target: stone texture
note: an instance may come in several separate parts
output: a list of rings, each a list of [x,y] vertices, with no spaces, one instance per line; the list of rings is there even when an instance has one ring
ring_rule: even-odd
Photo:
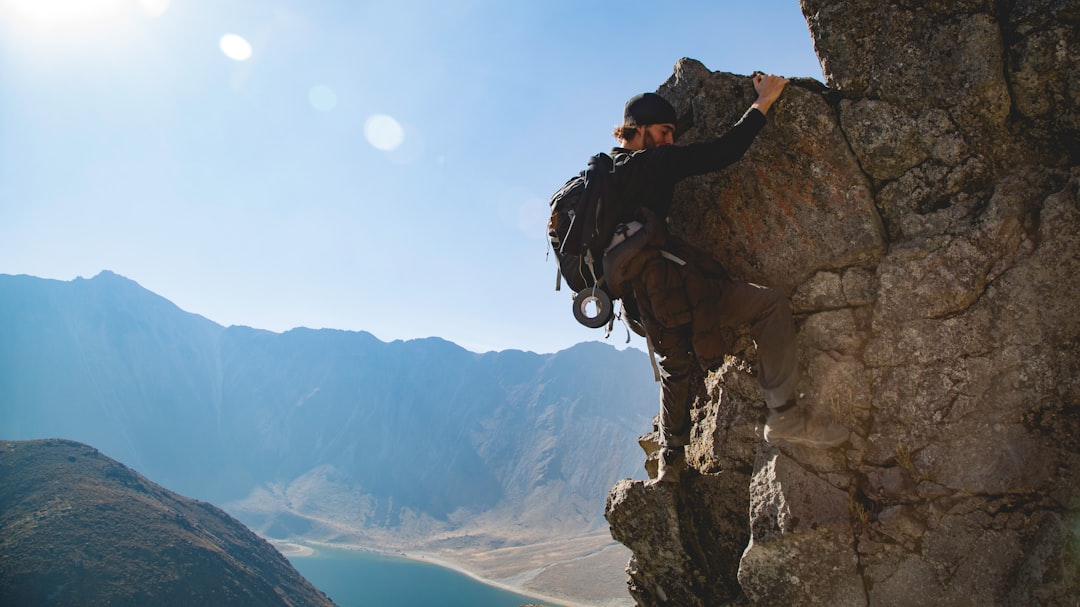
[[[625,480],[616,485],[608,499],[614,537],[634,552],[630,567],[630,592],[640,604],[671,604],[689,607],[707,607],[715,601],[735,600],[741,593],[737,579],[740,555],[749,535],[745,525],[747,506],[746,475],[718,473],[690,478],[684,488],[673,488],[667,484],[648,484]],[[718,506],[713,508],[688,508],[687,500],[700,500]]]
[[[801,402],[819,415],[831,415],[852,429],[851,442],[838,450],[776,449],[760,439],[765,410],[754,377],[754,344],[742,333],[728,365],[704,378],[695,400],[688,472],[681,484],[663,487],[626,481],[614,488],[606,511],[614,536],[633,550],[630,589],[639,605],[1080,605],[1080,307],[1080,169],[1077,165],[1080,6],[1071,1],[801,0],[826,81],[794,80],[770,112],[769,123],[743,161],[726,171],[682,184],[671,221],[673,230],[715,255],[740,279],[778,286],[790,295],[797,315]],[[716,135],[736,120],[754,97],[747,77],[711,72],[695,60],[682,60],[658,91],[672,100],[687,126],[679,143]],[[641,438],[652,470],[656,431]]]
[[[819,84],[798,81],[777,104],[785,109],[773,113],[771,123],[741,162],[720,173],[688,179],[678,189],[680,210],[672,216],[672,229],[719,259],[727,260],[731,272],[753,282],[767,279],[790,291],[821,270],[858,266],[873,267],[885,249],[884,230],[872,202],[870,184],[862,175]],[[722,135],[754,100],[753,87],[746,77],[710,72],[697,62],[683,61],[661,92],[674,101],[678,112],[689,117],[693,125],[681,137],[690,140]]]

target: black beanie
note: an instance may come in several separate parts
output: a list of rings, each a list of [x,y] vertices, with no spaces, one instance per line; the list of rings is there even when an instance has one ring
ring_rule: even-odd
[[[643,93],[633,97],[626,102],[624,113],[624,126],[634,126],[656,124],[675,124],[677,120],[676,112],[672,105],[657,93]]]

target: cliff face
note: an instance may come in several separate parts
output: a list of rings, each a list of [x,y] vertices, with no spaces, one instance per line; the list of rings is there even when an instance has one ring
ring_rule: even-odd
[[[832,413],[852,430],[851,444],[831,452],[778,449],[760,440],[765,411],[753,374],[753,345],[746,339],[729,366],[705,377],[694,409],[695,428],[688,454],[693,470],[675,488],[623,480],[609,495],[607,515],[614,536],[632,549],[630,591],[640,605],[1076,605],[1080,590],[1080,318],[1074,299],[1080,291],[1079,168],[1080,11],[1075,2],[907,2],[801,0],[827,82],[795,81],[769,114],[769,123],[743,161],[724,172],[682,184],[672,228],[712,253],[740,279],[782,287],[790,294],[798,317],[802,403]],[[711,72],[695,61],[683,60],[660,90],[693,125],[678,143],[719,135],[754,99],[748,77]],[[641,438],[647,453],[654,449],[655,433]]]
[[[44,605],[277,606],[331,607],[334,603],[304,579],[276,549],[218,508],[171,493],[85,444],[61,440],[0,442],[0,530],[0,603],[7,605]]]

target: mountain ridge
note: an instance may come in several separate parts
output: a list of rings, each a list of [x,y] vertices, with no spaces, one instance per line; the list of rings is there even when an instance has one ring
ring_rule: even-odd
[[[178,492],[225,505],[247,501],[262,490],[320,477],[316,471],[334,469],[339,489],[371,503],[366,522],[384,529],[420,518],[442,533],[459,525],[467,513],[505,512],[503,527],[579,512],[569,527],[549,525],[545,531],[567,535],[604,528],[603,499],[612,482],[641,472],[634,436],[655,414],[655,389],[645,354],[590,341],[550,355],[516,350],[475,353],[438,337],[384,342],[367,332],[297,327],[282,334],[243,326],[224,327],[182,309],[122,276],[105,271],[92,278],[66,282],[0,274],[0,427],[9,440],[61,436],[93,445]],[[248,523],[275,525],[261,514]],[[555,492],[547,501],[534,498],[545,491]]]

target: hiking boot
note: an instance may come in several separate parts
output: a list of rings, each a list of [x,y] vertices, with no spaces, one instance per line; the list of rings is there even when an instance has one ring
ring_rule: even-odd
[[[771,411],[765,425],[764,437],[767,442],[774,444],[784,444],[804,446],[815,448],[831,448],[839,446],[848,441],[849,431],[831,418],[820,420],[812,418],[805,407],[794,406],[794,402],[778,410]]]
[[[665,447],[660,450],[658,461],[658,466],[656,482],[678,482],[680,476],[682,472],[686,467],[685,450],[681,445],[677,447]]]

